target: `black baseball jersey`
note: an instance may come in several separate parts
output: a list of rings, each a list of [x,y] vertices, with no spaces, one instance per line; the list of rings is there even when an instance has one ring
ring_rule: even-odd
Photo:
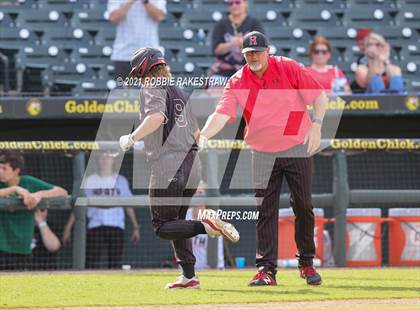
[[[140,121],[142,122],[146,116],[155,113],[160,113],[165,116],[165,121],[159,129],[144,138],[145,148],[148,160],[154,160],[163,154],[171,152],[183,152],[187,153],[192,147],[196,146],[195,143],[194,133],[198,130],[198,124],[190,103],[188,94],[183,91],[177,86],[169,86],[165,87],[142,88],[140,92],[140,100],[141,104],[140,113]]]

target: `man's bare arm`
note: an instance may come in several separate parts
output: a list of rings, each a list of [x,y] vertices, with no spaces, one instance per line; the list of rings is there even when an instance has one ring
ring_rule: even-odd
[[[144,4],[145,9],[148,14],[151,18],[157,22],[160,22],[164,20],[166,16],[164,12],[160,9],[151,3],[149,2],[146,4]]]
[[[117,9],[111,12],[109,18],[109,20],[112,22],[110,23],[116,24],[122,21],[125,17],[132,5],[134,1],[135,0],[128,0],[127,3],[126,3],[122,5]]]
[[[210,115],[205,125],[201,131],[201,136],[203,136],[208,139],[212,138],[214,136],[222,130],[230,118],[228,115],[215,112],[214,113]]]

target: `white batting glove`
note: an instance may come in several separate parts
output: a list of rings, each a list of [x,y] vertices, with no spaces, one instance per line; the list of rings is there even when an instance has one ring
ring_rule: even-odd
[[[199,141],[198,145],[200,150],[204,149],[207,146],[208,142],[208,138],[206,136],[202,135],[200,135],[199,140]]]
[[[134,144],[135,142],[132,138],[131,134],[127,134],[129,135],[124,135],[120,137],[119,141],[120,147],[124,152],[129,150]]]

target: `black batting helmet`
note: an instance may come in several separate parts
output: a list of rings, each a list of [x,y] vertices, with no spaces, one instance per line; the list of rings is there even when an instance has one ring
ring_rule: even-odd
[[[139,48],[134,54],[131,59],[130,64],[132,69],[130,73],[129,72],[129,77],[138,77],[140,78],[145,76],[151,69],[153,67],[160,64],[166,64],[165,60],[162,53],[158,49],[150,48]]]

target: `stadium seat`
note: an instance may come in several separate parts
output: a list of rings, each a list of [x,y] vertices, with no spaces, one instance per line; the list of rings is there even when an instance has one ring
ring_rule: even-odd
[[[64,63],[68,61],[68,56],[63,50],[58,48],[54,46],[30,46],[20,49],[16,56],[16,68],[24,70],[28,68],[32,68],[45,69],[52,66],[52,65]]]
[[[192,0],[167,0],[167,12],[176,13],[183,13],[187,11],[188,10],[192,10],[198,5]]]
[[[116,31],[115,27],[104,27],[106,28],[99,29],[99,30],[96,34],[94,40],[96,45],[105,46],[112,46],[115,39],[115,35]]]
[[[357,25],[358,28],[365,27],[378,27],[390,25],[394,25],[395,24],[393,16],[397,11],[393,11],[387,10],[383,7],[377,8],[370,6],[363,7],[359,6],[354,6],[347,10],[345,16],[344,14],[343,23],[344,25],[349,26]]]
[[[93,39],[89,32],[80,29],[64,28],[59,27],[55,28],[48,29],[43,35],[41,40],[43,45],[54,45],[60,48],[67,48],[72,49],[76,46],[83,45],[90,45],[94,44]]]
[[[97,96],[104,96],[104,97],[108,95],[111,88],[115,87],[115,81],[109,80],[102,80],[96,79],[98,80],[85,80],[80,82],[73,90],[74,95],[78,97],[85,96],[87,97],[92,96],[90,97]]]
[[[214,27],[216,22],[223,18],[224,15],[213,12],[215,11],[199,10],[192,10],[186,12],[182,17],[181,22],[181,26],[186,27],[190,25],[193,27],[206,29],[207,31],[211,31]]]
[[[272,8],[281,9],[290,9],[294,7],[295,5],[296,0],[255,0],[253,1],[253,5],[256,9],[256,7],[269,6]]]
[[[192,45],[185,46],[185,48],[179,53],[178,58],[181,61],[188,60],[194,62],[206,63],[211,65],[214,61],[214,57],[210,46],[196,45],[190,44]],[[182,58],[185,57],[184,59]]]
[[[112,50],[110,46],[80,46],[72,51],[70,58],[71,58],[72,62],[79,63],[84,63],[93,68],[99,68],[106,67],[112,64],[110,58]]]
[[[418,29],[420,24],[420,3],[416,3],[418,4],[408,4],[404,5],[398,13],[396,19],[401,26],[410,26]]]
[[[161,28],[166,28],[179,27],[181,22],[182,14],[177,12],[172,12],[168,11],[165,19],[159,26]]]
[[[289,16],[291,11],[281,12],[272,8],[273,9],[268,9],[256,8],[256,9],[252,11],[252,16],[256,18],[260,21],[265,25],[273,26],[277,25],[278,26],[286,26],[287,24],[287,16]]]
[[[67,19],[63,13],[53,10],[40,10],[26,9],[20,11],[18,16],[16,20],[16,26],[20,28],[25,28],[30,29],[33,31],[44,31],[47,29],[58,27],[67,27],[68,23]]]
[[[269,38],[269,43],[279,48],[288,47],[292,47],[296,45],[308,45],[311,37],[307,31],[303,29],[298,28],[284,27],[274,26],[276,27],[266,27],[266,32]]]
[[[349,28],[347,27],[320,27],[316,28],[316,36],[324,36],[333,43],[334,42],[348,41],[352,41],[355,39],[349,37]],[[356,30],[354,30],[354,33],[356,33]]]
[[[71,13],[76,9],[88,8],[89,7],[89,3],[88,1],[80,0],[37,0],[37,8],[40,10],[55,10],[59,12],[66,13]]]
[[[347,7],[347,1],[345,0],[297,0],[295,4],[296,8],[301,9],[305,9],[307,5],[311,6],[315,5],[336,13],[339,12],[344,12],[344,11]]]
[[[0,32],[0,49],[11,50],[18,50],[24,47],[28,46],[32,46],[40,43],[40,41],[36,34],[30,30],[25,28],[20,29],[14,28],[1,27]]]
[[[385,0],[387,1],[379,0],[348,0],[348,4],[347,2],[348,7],[359,7],[363,9],[368,7],[378,9],[386,9],[384,10],[393,9],[398,9],[402,6],[401,3],[403,1],[397,0]]]
[[[71,23],[72,27],[90,31],[97,31],[101,29],[108,28],[115,28],[115,26],[110,23],[107,11],[100,10],[84,9],[79,10],[75,10],[72,18]]]
[[[18,0],[14,2],[17,4],[15,5],[11,5],[19,9],[27,9],[25,8],[31,9],[29,8],[36,9],[37,7],[37,1],[33,0]],[[13,1],[8,1],[11,3],[13,3]]]
[[[291,26],[302,27],[306,25],[309,27],[333,27],[341,25],[341,21],[339,15],[333,11],[318,5],[305,5],[304,7],[298,10],[293,11],[289,19],[289,25]]]
[[[51,66],[46,70],[42,72],[41,76],[43,80],[44,85],[51,87],[53,84],[74,85],[78,85],[81,81],[96,78],[95,73],[92,68],[82,63],[66,63],[64,64],[58,64]]]
[[[0,29],[2,28],[6,28],[15,27],[15,23],[9,12],[5,11],[2,11],[1,6],[0,8]],[[1,35],[1,30],[0,33]]]

